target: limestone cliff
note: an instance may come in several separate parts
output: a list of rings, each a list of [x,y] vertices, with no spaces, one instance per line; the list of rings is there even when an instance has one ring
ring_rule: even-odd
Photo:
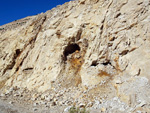
[[[129,107],[137,109],[141,107],[141,109],[148,110],[150,103],[150,0],[80,0],[78,1],[72,1],[41,14],[29,17],[1,26],[0,27],[0,88],[5,89],[16,86],[20,88],[25,88],[31,91],[36,91],[40,93],[43,93],[50,90],[54,90],[67,89],[72,87],[77,88],[81,88],[89,94],[100,95],[99,98],[103,98],[107,100],[117,97]],[[76,95],[74,98],[78,98]],[[134,105],[140,105],[137,107]]]

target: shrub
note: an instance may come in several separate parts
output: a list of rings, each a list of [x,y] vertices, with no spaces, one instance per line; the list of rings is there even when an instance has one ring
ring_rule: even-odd
[[[0,30],[4,30],[4,28],[0,28]]]
[[[86,108],[79,109],[77,106],[77,108],[74,106],[69,109],[69,113],[88,113],[90,112],[86,110]]]

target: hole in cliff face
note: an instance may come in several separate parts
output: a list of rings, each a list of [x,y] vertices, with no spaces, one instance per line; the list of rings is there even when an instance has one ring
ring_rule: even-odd
[[[8,69],[9,70],[13,69],[14,66],[16,62],[16,58],[18,57],[21,52],[20,49],[16,49],[16,50],[13,55],[13,59],[11,61],[4,70],[3,73],[4,75]]]
[[[34,69],[29,67],[27,68],[26,68],[22,71],[27,71],[32,70]]]
[[[106,66],[110,64],[111,66],[111,62],[109,60],[107,61],[102,63],[102,65]]]
[[[16,52],[16,56],[17,56],[21,53],[20,49],[17,49]]]
[[[125,50],[120,53],[119,54],[119,55],[123,55],[122,56],[127,54],[129,51],[130,50]]]
[[[91,66],[97,66],[98,64],[97,60],[96,60],[92,62]]]
[[[76,44],[72,44],[68,45],[65,49],[63,53],[65,62],[67,59],[67,57],[68,55],[73,53],[78,50],[79,51],[80,51],[80,47]]]
[[[17,61],[15,61],[17,57],[18,57],[21,52],[20,49],[17,49],[15,52],[12,63],[7,66],[9,68],[7,69],[12,69],[14,66],[16,62]]]

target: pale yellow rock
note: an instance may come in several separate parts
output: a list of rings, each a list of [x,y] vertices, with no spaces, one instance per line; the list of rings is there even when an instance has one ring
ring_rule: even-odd
[[[106,108],[101,108],[101,111],[104,112],[106,111]]]
[[[147,95],[150,95],[150,88],[149,90],[150,82],[150,15],[150,1],[148,0],[104,0],[80,0],[78,1],[71,1],[44,13],[34,16],[24,18],[2,26],[0,26],[0,88],[16,86],[22,88],[26,88],[31,91],[45,92],[50,90],[82,86],[90,89],[94,92],[98,91],[102,97],[104,95],[107,100],[117,96],[124,102],[129,105],[130,95],[135,94],[137,95],[137,100],[149,101],[150,99]]]

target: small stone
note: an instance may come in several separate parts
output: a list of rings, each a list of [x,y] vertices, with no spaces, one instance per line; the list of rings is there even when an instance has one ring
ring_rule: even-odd
[[[32,97],[31,100],[33,101],[37,100],[36,99]]]
[[[101,111],[104,112],[106,111],[106,108],[101,108]]]
[[[72,106],[68,106],[68,107],[64,109],[64,112],[68,112]]]
[[[116,101],[118,100],[118,97],[114,97],[113,100]]]
[[[13,104],[12,100],[11,102],[10,100],[9,104]]]
[[[64,94],[57,93],[59,94],[56,94],[56,97],[60,97]]]
[[[136,106],[138,107],[142,107],[146,105],[146,103],[147,102],[143,101],[138,105]]]
[[[51,100],[50,96],[49,96],[44,99],[47,101],[51,101]]]
[[[93,105],[92,101],[91,103],[90,101],[87,105],[87,107],[92,107]]]
[[[9,90],[9,92],[12,92],[13,91],[13,87],[12,86]]]
[[[51,105],[52,106],[56,106],[56,102],[52,102]]]
[[[2,93],[0,96],[0,97],[4,97],[6,95]]]
[[[59,101],[61,102],[57,103],[61,106],[63,105],[63,101]]]
[[[122,84],[122,81],[118,79],[114,81],[116,82],[114,83],[118,84]]]
[[[139,110],[137,111],[135,112],[137,113],[143,113]]]
[[[54,96],[52,93],[49,97],[50,99],[51,102],[53,100]]]
[[[12,96],[18,97],[19,95],[20,94],[16,93]]]
[[[37,108],[33,108],[33,111],[37,111],[38,109]]]
[[[84,103],[80,103],[79,106],[80,108],[84,108],[86,105]]]
[[[5,95],[8,95],[10,93],[8,89],[5,93]]]
[[[41,95],[41,100],[45,100],[45,95]]]
[[[115,39],[115,37],[109,37],[109,41],[114,41]]]
[[[14,91],[18,90],[17,86],[15,86],[14,88],[13,86],[13,90],[16,90]]]
[[[56,98],[53,99],[55,102],[59,100]]]
[[[85,2],[85,0],[80,0],[79,3],[80,4],[84,4]]]
[[[45,105],[46,108],[49,108],[51,106],[49,105]]]
[[[39,104],[35,102],[33,105],[33,106],[37,106]]]

